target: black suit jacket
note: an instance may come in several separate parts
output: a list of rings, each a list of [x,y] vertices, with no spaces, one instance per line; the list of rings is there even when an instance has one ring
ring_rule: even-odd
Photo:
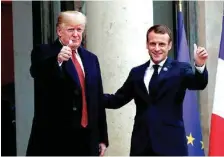
[[[30,71],[31,75],[34,79],[35,89],[35,110],[31,134],[27,151],[27,155],[57,155],[57,148],[59,148],[61,153],[66,146],[71,144],[66,143],[66,139],[72,134],[76,134],[75,130],[81,129],[82,97],[81,88],[77,73],[71,59],[63,63],[61,67],[58,65],[57,56],[62,47],[58,39],[52,44],[48,44],[36,46],[32,51],[31,56],[31,64]],[[106,116],[104,107],[102,104],[102,100],[103,92],[100,67],[97,56],[82,47],[78,47],[78,52],[81,58],[84,68],[85,74],[86,94],[88,113],[88,129],[91,133],[91,140],[89,141],[91,146],[91,155],[98,155],[99,151],[98,143],[103,142],[108,146],[108,140]],[[70,130],[74,130],[71,133]]]
[[[144,75],[146,70],[150,63],[150,61],[131,70],[127,79],[123,85],[114,95],[110,94],[105,94],[105,104],[107,108],[114,109],[121,107],[134,99],[136,106],[136,112],[135,121],[132,134],[130,155],[137,156],[143,152],[149,145],[156,154],[174,156],[183,156],[187,155],[187,145],[183,120],[183,116],[182,105],[186,89],[197,90],[201,90],[205,88],[208,82],[208,74],[206,68],[202,74],[197,71],[194,72],[190,64],[176,61],[168,58],[161,69],[156,88],[157,94],[153,97],[148,93],[144,83]]]

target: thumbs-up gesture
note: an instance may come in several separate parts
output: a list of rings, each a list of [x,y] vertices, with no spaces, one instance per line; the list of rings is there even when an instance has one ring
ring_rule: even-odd
[[[66,61],[70,60],[68,59],[71,58],[72,54],[72,50],[69,46],[72,44],[72,40],[69,40],[69,42],[67,46],[63,46],[61,50],[58,55],[57,59],[59,63],[61,63],[65,61]]]
[[[194,44],[194,58],[196,66],[199,66],[200,67],[204,65],[205,64],[208,57],[208,55],[207,51],[204,47],[200,47],[200,45],[198,48],[196,44]]]

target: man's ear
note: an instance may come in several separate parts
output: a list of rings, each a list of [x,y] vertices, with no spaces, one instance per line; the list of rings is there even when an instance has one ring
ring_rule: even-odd
[[[172,41],[170,41],[168,45],[168,49],[171,50],[172,46]]]
[[[61,37],[62,31],[61,27],[57,27],[56,31],[59,37]]]

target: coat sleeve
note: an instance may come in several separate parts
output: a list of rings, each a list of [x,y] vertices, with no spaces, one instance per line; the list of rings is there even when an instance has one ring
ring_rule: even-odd
[[[133,69],[132,69],[128,77],[121,88],[117,90],[115,94],[104,94],[104,104],[106,108],[111,109],[117,109],[125,105],[131,101],[133,99],[134,95],[134,83],[133,79],[134,79],[132,75],[133,75]]]
[[[203,73],[198,72],[196,68],[194,72],[190,64],[188,64],[188,63],[184,65],[184,83],[189,90],[202,90],[207,87],[208,81],[208,72],[206,66],[205,68],[203,72]]]
[[[99,97],[99,118],[98,122],[99,126],[99,143],[104,143],[106,146],[107,147],[109,146],[108,133],[107,127],[107,123],[106,110],[103,103],[103,88],[102,83],[101,72],[99,62],[97,58],[96,57],[96,62],[97,66],[99,79],[98,79]]]
[[[33,78],[48,80],[51,80],[52,78],[57,79],[55,78],[61,77],[62,73],[61,67],[59,67],[59,65],[57,61],[57,54],[51,53],[52,51],[49,45],[39,45],[35,47],[34,48],[31,53],[31,60],[30,73]]]

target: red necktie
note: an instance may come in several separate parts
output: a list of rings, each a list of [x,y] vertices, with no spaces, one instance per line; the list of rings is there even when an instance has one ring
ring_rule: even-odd
[[[87,106],[85,91],[85,81],[84,74],[80,65],[75,55],[75,51],[72,55],[72,60],[78,74],[79,79],[82,91],[82,113],[81,124],[84,128],[85,127],[88,125],[88,121]]]

